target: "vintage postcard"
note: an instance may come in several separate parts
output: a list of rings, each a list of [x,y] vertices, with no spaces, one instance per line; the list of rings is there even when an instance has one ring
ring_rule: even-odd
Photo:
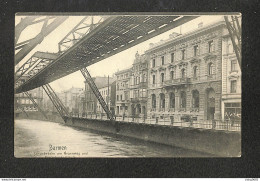
[[[54,157],[161,157],[241,157],[241,54],[241,14],[237,13],[215,14],[169,14],[135,14],[57,14],[17,13],[15,17],[15,101],[14,154],[15,158]]]

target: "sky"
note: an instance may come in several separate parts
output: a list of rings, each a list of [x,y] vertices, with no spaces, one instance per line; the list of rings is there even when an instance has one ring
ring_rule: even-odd
[[[168,39],[170,34],[174,32],[180,33],[184,34],[197,28],[198,28],[198,24],[202,22],[204,26],[211,24],[218,21],[223,20],[223,15],[203,15],[189,22],[184,24],[180,27],[178,27],[150,39],[119,53],[103,60],[99,62],[87,67],[92,77],[99,76],[111,76],[119,70],[131,67],[133,63],[136,52],[138,51],[139,54],[143,54],[147,50],[149,49],[149,43],[156,43],[162,40]],[[45,37],[43,41],[32,50],[19,64],[15,67],[16,69],[24,63],[37,51],[56,53],[58,52],[58,42],[62,40],[73,27],[75,27],[82,18],[85,18],[82,16],[71,16],[66,20],[58,27],[47,36]],[[84,88],[84,79],[79,70],[77,72],[70,74],[51,83],[50,84],[56,92],[60,92],[68,89],[72,87]],[[27,27],[20,36],[18,43],[33,37],[39,33],[41,28],[42,24],[35,24],[35,25]],[[16,16],[15,21],[17,25],[23,16]]]

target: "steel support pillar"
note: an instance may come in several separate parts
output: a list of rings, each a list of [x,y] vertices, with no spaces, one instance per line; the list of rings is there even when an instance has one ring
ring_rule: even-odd
[[[112,120],[110,121],[115,121],[115,117],[111,112],[109,109],[108,105],[107,105],[99,91],[97,87],[90,74],[86,68],[83,68],[80,70],[86,81],[95,95],[100,104],[105,111],[107,115],[108,119]]]
[[[38,108],[38,109],[47,120],[49,118],[47,116],[44,112],[38,105],[29,93],[27,91],[25,92],[24,92],[27,96],[32,102],[34,106]]]
[[[25,113],[28,118],[29,116],[22,106],[20,106],[17,102],[17,107],[24,113]]]
[[[241,60],[242,62],[241,55],[241,27],[237,16],[231,16],[231,22],[229,21],[228,16],[224,16],[224,17],[226,24],[228,30],[230,35],[233,46],[238,62],[238,63],[241,69]]]
[[[65,106],[63,104],[54,91],[49,84],[46,84],[42,86],[48,96],[54,105],[60,115],[63,119],[65,122],[65,117],[69,117],[69,113]]]

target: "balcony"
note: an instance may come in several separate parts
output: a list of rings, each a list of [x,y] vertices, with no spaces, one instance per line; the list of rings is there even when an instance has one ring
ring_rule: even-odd
[[[189,112],[199,112],[199,108],[191,108],[191,111]]]
[[[138,84],[134,85],[130,85],[130,89],[139,88],[147,88],[148,86],[148,82],[141,82]]]
[[[169,108],[168,112],[175,112],[175,108]]]
[[[179,85],[188,84],[191,82],[190,79],[191,78],[180,78],[176,79],[166,80],[164,83],[165,86]]]
[[[147,101],[147,97],[142,96],[144,97],[139,97],[131,98],[130,101],[133,102],[143,102]]]
[[[159,108],[160,113],[161,112],[165,112],[165,108]]]

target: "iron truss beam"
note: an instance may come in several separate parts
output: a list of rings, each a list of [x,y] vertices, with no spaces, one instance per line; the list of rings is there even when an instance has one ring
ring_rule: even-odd
[[[25,93],[27,97],[31,100],[35,108],[39,108],[38,109],[47,120],[48,118],[44,112],[38,105],[29,93],[26,91]]]
[[[34,75],[43,68],[45,67],[54,60],[58,57],[58,54],[42,52],[37,51],[39,52],[34,53],[31,58],[24,63],[16,72],[15,74],[16,76],[15,83],[15,87],[17,87],[22,84],[25,80],[25,79],[22,79],[23,76],[26,76],[26,78],[27,79]]]
[[[48,35],[50,33],[55,29],[69,17],[66,16],[62,16],[64,17],[47,17],[47,18],[36,21],[37,17],[27,17],[23,19],[22,19],[20,23],[16,25],[15,30],[15,49],[18,50],[19,50],[17,54],[16,52],[15,59],[15,65],[17,65],[35,46],[39,44],[43,41],[44,37]],[[39,22],[44,22],[40,33],[35,37],[29,40],[27,40],[18,44],[17,43],[20,36],[20,35],[24,29],[28,26],[37,23],[41,23]],[[48,24],[50,20],[51,19],[55,19],[49,24]]]
[[[229,32],[233,47],[238,61],[240,67],[241,69],[241,60],[242,62],[241,54],[242,56],[241,47],[241,24],[240,17],[234,16],[224,16],[224,17],[226,24],[227,28]]]
[[[44,90],[54,105],[61,117],[62,117],[64,121],[66,120],[65,117],[69,117],[70,116],[68,111],[61,101],[58,97],[55,92],[51,87],[49,84],[47,84],[42,86]]]
[[[29,117],[29,116],[26,111],[25,111],[23,106],[18,103],[15,104],[17,104],[17,108],[21,110],[22,112],[26,114],[27,117]]]
[[[92,16],[86,16],[88,17],[84,17],[71,31],[58,43],[59,47],[59,53],[61,54],[63,53],[86,35],[96,27],[102,23],[106,18],[105,16],[98,17],[98,19],[94,21],[94,17]]]
[[[92,31],[89,31],[82,39],[78,41],[71,47],[54,61],[41,70],[27,81],[19,86],[16,90],[16,93],[27,91],[51,82],[95,63],[123,51],[151,38],[181,25],[198,17],[199,16],[112,16],[107,18]]]
[[[111,121],[115,121],[115,117],[111,112],[109,109],[109,108],[99,91],[97,87],[90,74],[86,68],[83,68],[80,70],[86,81],[90,87],[92,91],[95,95],[100,104],[106,113],[109,120],[110,119]]]

